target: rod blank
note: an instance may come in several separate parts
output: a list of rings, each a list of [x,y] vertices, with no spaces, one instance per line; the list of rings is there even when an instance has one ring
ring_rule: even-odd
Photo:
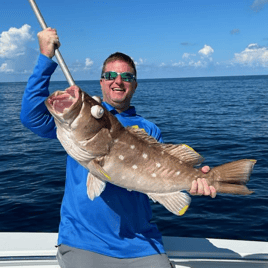
[[[55,49],[55,55],[60,66],[70,86],[75,85],[75,83],[65,62],[59,50],[60,49]],[[47,26],[43,17],[38,7],[35,2],[35,0],[28,0],[43,30],[47,28]]]

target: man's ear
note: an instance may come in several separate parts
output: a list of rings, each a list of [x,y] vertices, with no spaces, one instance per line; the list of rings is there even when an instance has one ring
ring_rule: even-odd
[[[135,83],[134,87],[135,91],[138,85],[138,82],[136,80]]]

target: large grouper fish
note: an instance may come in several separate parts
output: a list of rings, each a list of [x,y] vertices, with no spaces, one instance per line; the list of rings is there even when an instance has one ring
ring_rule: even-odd
[[[225,193],[246,195],[252,193],[246,186],[256,160],[246,159],[236,161],[212,168],[210,172],[204,175],[197,166],[205,159],[190,147],[184,144],[176,145],[159,143],[153,138],[149,136],[142,130],[129,127],[124,128],[115,116],[105,109],[97,98],[91,97],[76,86],[72,86],[63,91],[57,91],[48,97],[45,103],[49,111],[54,118],[57,128],[57,137],[68,154],[83,166],[89,170],[85,190],[91,200],[100,195],[105,188],[106,182],[131,190],[137,191],[146,194],[154,201],[158,201],[171,212],[177,215],[183,215],[189,206],[191,199],[183,190],[189,191],[193,180],[200,178],[206,178],[209,185],[214,186],[218,193]]]

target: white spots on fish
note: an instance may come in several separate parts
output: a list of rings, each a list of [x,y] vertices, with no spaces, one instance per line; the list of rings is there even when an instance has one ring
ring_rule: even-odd
[[[182,172],[178,171],[176,173],[177,176],[181,174],[180,173]]]
[[[164,151],[163,152],[162,150],[161,155],[164,155]]]
[[[148,155],[145,153],[143,153],[142,157],[145,159],[147,159]]]
[[[153,172],[152,177],[154,177],[155,179],[156,175],[155,172],[154,174]]]
[[[131,149],[135,149],[135,145],[131,145],[130,147]]]
[[[156,167],[159,168],[161,167],[161,164],[160,163],[156,163]]]
[[[122,160],[124,160],[124,156],[123,155],[119,155],[119,159]]]
[[[138,168],[137,165],[133,165],[132,167],[133,169],[137,169]]]
[[[136,182],[137,184],[141,184],[142,182],[143,181],[139,178],[137,178]]]

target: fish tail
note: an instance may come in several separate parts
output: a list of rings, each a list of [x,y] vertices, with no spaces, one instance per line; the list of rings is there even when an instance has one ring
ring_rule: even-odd
[[[212,173],[214,181],[211,185],[215,187],[216,191],[222,193],[234,194],[247,195],[253,193],[253,191],[251,191],[247,188],[246,183],[248,182],[254,166],[257,161],[249,159],[244,159],[225,164],[214,168],[208,173]]]

